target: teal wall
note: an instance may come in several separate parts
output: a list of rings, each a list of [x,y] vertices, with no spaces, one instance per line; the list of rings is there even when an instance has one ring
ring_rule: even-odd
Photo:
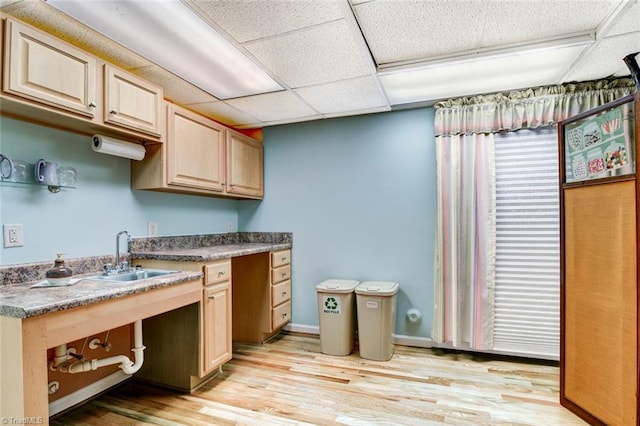
[[[96,153],[91,150],[88,137],[0,116],[0,154],[32,162],[40,158],[76,168],[78,172],[77,188],[53,194],[40,187],[15,187],[0,185],[0,220],[2,224],[20,223],[24,226],[25,247],[0,249],[0,264],[53,260],[57,251],[67,252],[67,257],[80,257],[115,253],[115,233],[126,228],[133,236],[146,236],[148,220],[159,222],[159,235],[170,235],[226,232],[228,223],[242,231],[272,231],[293,232],[293,324],[313,326],[318,324],[315,284],[330,278],[397,281],[400,285],[397,301],[397,334],[429,337],[433,312],[433,260],[435,201],[435,168],[432,109],[417,109],[380,114],[340,118],[264,128],[265,164],[265,198],[261,201],[240,201],[131,190],[130,185],[130,160]],[[419,308],[424,314],[423,321],[415,326],[404,319],[408,308]]]
[[[428,337],[430,333],[433,310],[433,255],[435,220],[435,165],[432,109],[415,109],[389,113],[332,119],[264,128],[265,166],[265,199],[261,202],[239,201],[239,228],[246,231],[292,231],[294,240],[292,281],[293,285],[293,324],[318,325],[315,285],[328,278],[395,281],[401,285],[397,298],[396,333]],[[410,308],[419,308],[423,314],[423,321],[417,325],[405,321],[405,311]]]
[[[9,264],[53,260],[57,251],[65,252],[69,258],[109,254],[115,253],[115,235],[121,230],[128,230],[132,236],[147,236],[147,221],[157,221],[159,235],[170,235],[226,232],[229,221],[237,230],[237,201],[233,200],[139,191],[130,189],[130,164],[133,160],[96,153],[91,149],[89,137],[0,116],[0,153],[10,157],[32,162],[41,158],[66,166],[74,167],[78,173],[77,189],[69,189],[53,194],[42,187],[14,187],[0,184],[0,223],[5,224],[23,224],[25,247],[0,249],[0,264]]]

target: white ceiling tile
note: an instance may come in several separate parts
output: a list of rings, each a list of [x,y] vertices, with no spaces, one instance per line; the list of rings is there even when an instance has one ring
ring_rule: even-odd
[[[386,101],[377,84],[374,77],[369,76],[302,88],[295,90],[302,99],[320,113],[326,114],[335,113],[340,113],[352,110],[362,110],[386,106]]]
[[[294,118],[318,116],[317,112],[311,108],[291,92],[283,91],[234,99],[233,98],[224,102],[239,110],[252,115],[265,122],[291,119]]]
[[[640,3],[636,3],[624,11],[614,22],[612,26],[605,35],[605,37],[640,31]],[[640,50],[640,46],[638,46],[638,50]]]
[[[236,0],[196,0],[192,2],[210,19],[241,43],[320,24],[326,22],[343,18],[342,0],[281,0],[277,1],[249,0],[240,1]]]
[[[640,32],[609,38],[600,41],[583,55],[578,62],[566,76],[563,80],[564,82],[593,80],[603,78],[610,76],[623,76],[631,74],[622,59],[628,54],[636,52],[640,49]]]
[[[287,85],[293,88],[318,84],[372,74],[373,64],[363,46],[354,39],[354,33],[345,20],[340,20],[313,27],[301,31],[243,44],[251,53]]]
[[[378,64],[437,57],[453,52],[469,50],[476,47],[482,33],[482,25],[477,25],[484,20],[484,3],[472,0],[436,0],[432,1],[418,0],[409,0],[405,1],[380,1],[363,3],[354,6],[356,16],[374,57]]]
[[[258,119],[227,104],[221,101],[211,102],[190,104],[186,105],[187,108],[223,123],[230,126],[251,124],[259,122]]]
[[[595,30],[615,9],[620,0],[600,0],[595,8],[595,2],[591,0],[576,1],[572,0],[548,0],[538,1],[492,1],[487,3],[487,22],[484,26],[484,31],[480,47],[494,47],[499,45],[528,42],[551,38],[557,38],[563,35]]]
[[[166,70],[156,65],[153,65],[132,70],[131,72],[164,88],[164,97],[174,102],[182,105],[196,103],[210,102],[217,99],[208,93],[185,81]]]

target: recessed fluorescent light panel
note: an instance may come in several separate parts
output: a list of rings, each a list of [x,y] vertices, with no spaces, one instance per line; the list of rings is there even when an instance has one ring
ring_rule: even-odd
[[[475,57],[446,62],[418,65],[412,68],[405,68],[397,70],[381,71],[378,76],[391,104],[395,105],[431,101],[474,94],[489,93],[544,85],[557,84],[586,46],[582,43],[564,47],[556,47],[482,56],[480,53]]]
[[[47,3],[86,25],[207,92],[220,99],[227,99],[282,90],[281,86],[198,15],[186,4],[178,0],[132,1],[47,0]]]

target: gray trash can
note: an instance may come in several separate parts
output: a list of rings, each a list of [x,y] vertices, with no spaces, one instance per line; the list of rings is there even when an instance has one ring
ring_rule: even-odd
[[[321,353],[341,356],[348,355],[352,352],[354,344],[355,322],[355,301],[354,290],[359,282],[354,280],[330,279],[316,285],[320,331]]]
[[[394,282],[374,281],[365,281],[358,285],[355,290],[357,301],[357,313],[359,346],[360,356],[365,359],[381,361],[387,361],[392,357],[394,349],[392,335],[395,328],[396,294],[400,285]]]

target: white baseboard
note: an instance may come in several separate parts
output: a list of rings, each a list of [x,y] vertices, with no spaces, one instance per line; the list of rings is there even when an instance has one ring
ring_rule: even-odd
[[[126,374],[122,371],[118,371],[110,375],[72,393],[49,403],[49,416],[54,415],[64,410],[82,402],[90,398],[131,377],[131,375]]]
[[[308,334],[316,335],[320,334],[319,326],[315,326],[289,323],[284,328],[285,331]]]
[[[406,346],[429,348],[435,345],[431,338],[420,337],[416,336],[398,335],[393,334],[393,338],[394,344]],[[292,324],[290,323],[283,328],[287,331],[301,333],[315,335],[319,335],[320,331],[319,326],[296,324]]]

